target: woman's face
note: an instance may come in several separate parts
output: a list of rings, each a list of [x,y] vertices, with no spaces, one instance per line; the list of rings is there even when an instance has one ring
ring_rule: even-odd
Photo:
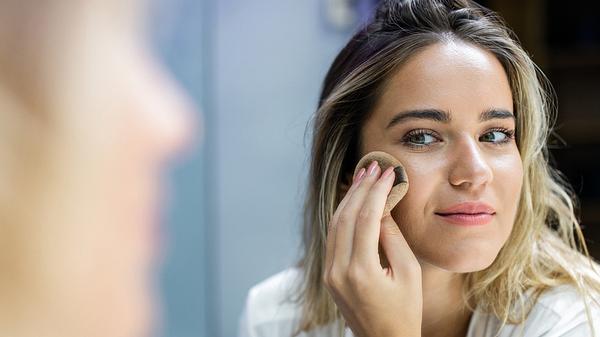
[[[492,263],[510,234],[515,218],[522,184],[523,170],[520,155],[514,138],[515,124],[512,95],[505,71],[493,54],[472,45],[460,42],[436,43],[414,55],[392,76],[386,85],[375,109],[363,128],[361,150],[363,154],[375,150],[388,152],[402,162],[408,175],[410,187],[405,197],[391,213],[418,259],[422,262],[453,272],[470,272],[484,269]],[[492,215],[466,216],[458,214],[447,216],[449,208],[465,202],[483,203],[493,208]],[[461,225],[451,220],[457,218]]]
[[[137,31],[126,24],[118,26],[109,18],[100,17],[101,11],[90,11],[91,18],[66,24],[54,49],[57,57],[48,57],[43,61],[48,81],[36,77],[44,89],[35,94],[46,100],[52,123],[47,126],[49,136],[37,144],[47,147],[49,162],[36,168],[42,180],[29,201],[35,219],[31,220],[24,255],[31,254],[28,266],[32,285],[21,284],[19,291],[31,294],[32,302],[25,310],[33,324],[27,328],[61,332],[61,336],[98,336],[131,337],[146,336],[156,321],[153,317],[154,272],[159,255],[160,232],[159,228],[160,210],[164,197],[163,175],[166,164],[190,139],[192,121],[191,106],[180,89],[152,54]]]
[[[190,109],[181,90],[142,44],[138,48],[122,49],[120,55],[122,59],[114,65],[122,74],[113,84],[112,105],[111,117],[104,126],[111,130],[112,136],[96,150],[106,164],[101,164],[101,169],[96,171],[98,184],[97,196],[102,207],[92,210],[97,218],[103,220],[96,223],[105,235],[98,238],[98,261],[106,263],[107,280],[100,283],[99,293],[106,292],[107,297],[114,296],[121,299],[121,314],[112,316],[116,319],[115,327],[130,330],[122,336],[147,336],[147,329],[155,327],[157,319],[153,313],[154,287],[156,268],[161,256],[164,228],[165,224],[161,224],[162,210],[167,200],[165,175],[167,166],[181,147],[189,141],[192,123]],[[97,306],[105,313],[115,313],[114,302],[103,301],[104,307]],[[109,284],[104,290],[102,284]],[[125,318],[122,323],[119,316]]]
[[[110,74],[97,90],[106,90],[108,94],[101,101],[91,101],[95,104],[106,104],[107,108],[102,117],[88,116],[88,132],[90,143],[81,151],[90,151],[96,158],[88,158],[99,166],[90,169],[88,179],[92,180],[93,189],[87,189],[88,199],[97,201],[90,209],[90,217],[94,217],[86,230],[98,234],[91,239],[96,250],[91,251],[91,259],[103,267],[102,271],[91,282],[95,288],[96,314],[111,317],[115,329],[112,336],[122,333],[124,337],[146,335],[156,317],[152,314],[154,289],[153,280],[157,260],[160,256],[161,230],[161,209],[165,201],[164,170],[169,161],[182,145],[189,141],[191,120],[190,107],[180,89],[141,42],[120,43],[118,37],[114,37],[114,43],[106,47],[114,57],[107,55],[104,61]],[[94,89],[95,83],[81,83]],[[104,65],[89,63],[90,68]],[[98,134],[98,128],[107,134]],[[80,139],[87,139],[83,133]]]

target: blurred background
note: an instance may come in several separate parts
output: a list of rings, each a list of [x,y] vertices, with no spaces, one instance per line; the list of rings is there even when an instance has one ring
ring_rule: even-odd
[[[305,129],[316,106],[322,78],[336,54],[356,29],[370,14],[377,0],[264,0],[256,1],[222,0],[153,0],[151,34],[155,49],[203,112],[203,145],[177,166],[173,174],[172,201],[167,220],[167,253],[161,278],[165,320],[161,337],[236,337],[238,320],[248,290],[252,285],[293,264],[299,255],[301,210],[310,136]],[[558,166],[573,185],[582,202],[581,218],[592,254],[600,260],[600,177],[594,173],[600,171],[600,129],[600,8],[597,2],[569,6],[560,0],[502,1],[481,1],[482,4],[500,12],[515,31],[532,58],[550,78],[559,97],[558,137],[553,140],[552,153]]]

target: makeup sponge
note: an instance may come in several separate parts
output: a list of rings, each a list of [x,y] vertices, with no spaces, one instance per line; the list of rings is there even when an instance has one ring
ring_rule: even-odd
[[[389,213],[405,195],[409,187],[408,178],[405,170],[400,161],[388,153],[379,151],[371,152],[362,157],[356,166],[354,174],[356,174],[362,168],[367,168],[374,161],[378,162],[382,172],[386,170],[390,166],[394,167],[395,179],[393,186],[388,196],[384,210],[384,215]]]

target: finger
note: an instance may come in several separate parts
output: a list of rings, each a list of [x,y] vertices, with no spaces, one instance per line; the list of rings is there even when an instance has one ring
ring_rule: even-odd
[[[352,184],[346,193],[343,199],[339,203],[335,212],[328,226],[328,232],[334,223],[336,224],[340,214],[345,206],[348,200],[350,199],[353,192],[355,190],[359,183],[363,178],[367,170],[363,169],[359,170],[353,178]]]
[[[335,239],[336,235],[337,222],[339,218],[339,215],[344,208],[349,198],[350,198],[358,183],[363,177],[366,171],[365,169],[361,169],[356,175],[353,179],[353,183],[346,193],[346,194],[337,207],[332,218],[328,224],[326,245],[325,268],[326,273],[330,270],[334,256]]]
[[[334,257],[333,263],[338,265],[344,269],[348,266],[352,254],[355,224],[358,214],[371,187],[377,181],[380,170],[377,162],[374,161],[369,167],[365,175],[361,181],[357,183],[356,187],[345,206],[341,211],[336,226]]]
[[[416,268],[411,268],[418,265],[418,261],[412,250],[408,244],[404,236],[400,230],[397,224],[394,220],[391,215],[386,215],[381,222],[381,226],[380,241],[385,254],[389,263],[393,275],[398,275],[409,271],[416,270]]]
[[[379,260],[378,249],[382,218],[388,194],[392,188],[394,180],[394,174],[393,167],[389,167],[371,188],[368,193],[358,215],[355,228],[352,256],[352,263],[359,263],[368,266],[379,266]]]

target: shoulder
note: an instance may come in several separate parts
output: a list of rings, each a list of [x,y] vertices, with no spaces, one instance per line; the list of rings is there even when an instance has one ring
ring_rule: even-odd
[[[300,269],[295,268],[291,268],[280,272],[268,278],[254,286],[248,291],[247,307],[255,313],[254,322],[260,322],[267,321],[278,318],[293,316],[297,315],[300,308],[293,299],[295,292],[300,284],[302,275]]]
[[[300,269],[296,268],[290,268],[276,274],[257,284],[250,289],[248,293],[240,328],[242,331],[239,333],[244,336],[260,336],[264,335],[283,336],[291,333],[300,317],[301,313],[301,308],[299,304],[296,300],[298,287],[302,278],[302,273]],[[274,333],[258,333],[261,331],[271,331]]]
[[[544,320],[548,320],[550,325],[548,332],[548,336],[592,336],[592,327],[598,337],[600,337],[600,296],[597,294],[582,294],[574,285],[562,285],[553,288],[540,296],[534,309],[538,309],[532,319],[537,319],[539,324]]]
[[[587,295],[581,294],[581,292],[573,285],[568,284],[554,287],[545,292],[538,298],[536,306],[542,307],[558,316],[564,316],[574,312],[578,312],[585,308],[585,303],[588,303],[593,309],[593,299],[598,300],[598,295],[592,296],[591,294]],[[597,304],[594,309],[598,310]]]
[[[488,314],[484,314],[476,311],[473,316],[468,336],[494,336],[497,332],[499,337],[514,337],[521,336],[534,337],[538,336],[553,337],[586,337],[593,336],[591,323],[597,337],[600,337],[600,297],[596,296],[583,296],[574,285],[562,285],[551,288],[540,295],[523,323],[515,325],[511,324],[502,325],[499,319]]]

